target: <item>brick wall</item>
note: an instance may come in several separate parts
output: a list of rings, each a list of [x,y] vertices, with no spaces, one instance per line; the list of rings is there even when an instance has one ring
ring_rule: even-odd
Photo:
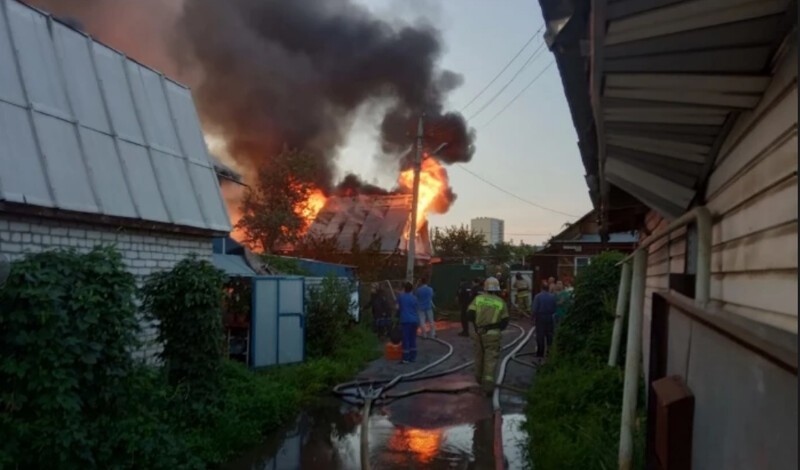
[[[5,214],[0,214],[0,254],[4,254],[12,260],[19,259],[27,253],[35,253],[60,248],[74,248],[79,251],[87,251],[98,245],[115,245],[122,255],[129,271],[136,276],[138,283],[142,283],[145,277],[156,271],[170,269],[178,262],[191,254],[195,254],[202,259],[211,260],[212,250],[211,238],[139,231],[103,225],[95,225]],[[157,325],[142,321],[142,338],[146,346],[137,354],[149,360],[158,352],[159,347],[155,340]]]

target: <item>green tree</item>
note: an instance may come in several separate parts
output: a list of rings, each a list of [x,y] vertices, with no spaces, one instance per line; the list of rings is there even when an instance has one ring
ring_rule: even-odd
[[[530,260],[530,258],[535,252],[539,250],[539,247],[532,245],[527,244],[521,241],[518,245],[512,245],[513,258],[516,262],[523,263],[528,260]]]
[[[462,224],[461,226],[450,226],[441,231],[437,228],[434,233],[433,245],[436,255],[442,257],[451,257],[455,258],[460,257],[469,258],[482,256],[484,253],[484,247],[486,244],[486,240],[483,234],[473,232]]]
[[[284,149],[282,153],[269,160],[269,164],[259,169],[255,185],[246,192],[240,209],[242,216],[236,227],[243,230],[247,243],[254,247],[260,248],[266,252],[272,252],[278,245],[296,242],[308,224],[305,215],[309,209],[307,204],[312,192],[318,189],[316,177],[324,172],[323,164],[321,160],[306,152],[295,150]]]
[[[493,245],[489,245],[487,248],[488,257],[492,259],[492,261],[498,264],[503,264],[508,262],[515,258],[514,247],[511,243],[501,242]]]

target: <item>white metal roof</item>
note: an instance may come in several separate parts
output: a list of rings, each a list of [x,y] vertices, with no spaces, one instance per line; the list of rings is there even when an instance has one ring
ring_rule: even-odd
[[[345,252],[350,251],[355,236],[359,247],[365,248],[375,241],[380,240],[380,252],[391,253],[408,249],[408,241],[405,235],[408,231],[412,202],[412,195],[360,195],[353,197],[329,197],[309,228],[309,234],[328,237],[335,236],[340,249]],[[431,255],[431,248],[427,230],[419,230],[415,243],[418,259],[428,259]]]
[[[224,232],[231,231],[230,223],[204,140],[190,90],[39,11],[14,0],[0,0],[0,201],[12,202],[100,215],[130,218]]]

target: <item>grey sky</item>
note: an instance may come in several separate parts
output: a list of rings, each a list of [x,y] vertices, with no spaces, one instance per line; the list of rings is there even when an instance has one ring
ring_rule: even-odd
[[[591,208],[573,127],[556,66],[552,66],[510,107],[488,126],[483,126],[552,60],[552,54],[545,49],[495,101],[470,123],[478,129],[476,154],[468,169],[528,200],[579,217]],[[385,16],[400,15],[410,20],[421,14],[441,28],[446,48],[442,66],[464,75],[465,84],[453,93],[449,103],[451,108],[459,110],[484,87],[542,24],[541,10],[536,0],[420,0],[358,0]],[[473,217],[488,216],[504,219],[508,239],[537,243],[560,231],[563,224],[574,219],[539,209],[500,192],[459,168],[448,167],[451,183],[459,198],[448,213],[431,217],[432,227],[466,223]],[[389,174],[379,174],[373,161],[364,157],[375,153],[375,146],[369,125],[362,118],[343,153],[340,163],[343,168],[388,185],[393,180]],[[468,117],[480,109],[512,76],[541,42],[541,33],[503,75],[464,114]]]

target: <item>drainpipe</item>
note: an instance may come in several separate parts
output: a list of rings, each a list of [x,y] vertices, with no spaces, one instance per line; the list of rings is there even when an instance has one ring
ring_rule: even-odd
[[[619,350],[621,336],[631,283],[631,266],[629,262],[622,265],[621,278],[617,300],[611,346],[608,363],[610,367],[616,366]]]
[[[706,206],[699,206],[686,213],[671,223],[664,229],[653,234],[638,247],[636,251],[619,263],[625,265],[633,258],[633,269],[631,285],[629,325],[628,331],[619,451],[619,469],[630,470],[632,463],[633,446],[632,433],[635,417],[639,373],[639,366],[641,358],[642,320],[644,300],[648,247],[676,230],[694,222],[697,227],[698,242],[697,257],[697,270],[695,282],[695,304],[700,308],[705,308],[709,302],[710,292],[710,282],[712,227],[711,213]]]
[[[647,265],[647,250],[637,250],[634,256],[630,301],[630,309],[627,340],[623,398],[623,405],[621,417],[620,444],[619,449],[619,462],[621,470],[629,470],[631,466],[631,461],[633,445],[632,432],[636,411],[639,371],[639,363],[641,352],[641,335],[646,271]]]

